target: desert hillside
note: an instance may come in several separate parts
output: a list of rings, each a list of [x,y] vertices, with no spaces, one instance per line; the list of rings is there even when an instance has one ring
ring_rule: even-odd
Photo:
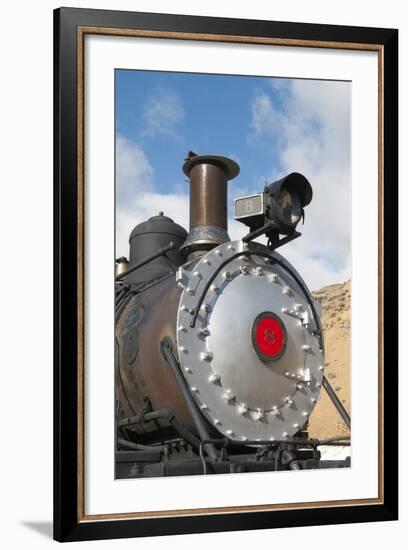
[[[327,378],[348,412],[350,413],[350,280],[342,284],[334,284],[313,292],[313,296],[322,304],[322,321],[325,344],[325,374]],[[326,391],[322,388],[318,402],[310,418],[308,431],[310,436],[316,438],[323,438],[340,435],[344,435],[349,433],[337,411],[327,395]]]

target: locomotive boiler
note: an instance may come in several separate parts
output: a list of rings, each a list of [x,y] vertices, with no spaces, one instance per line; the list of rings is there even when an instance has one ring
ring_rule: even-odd
[[[349,426],[349,417],[324,376],[324,345],[318,305],[297,270],[275,249],[300,236],[297,228],[312,197],[312,186],[302,174],[292,173],[256,194],[235,199],[235,218],[248,227],[247,234],[240,240],[230,241],[227,224],[227,184],[239,174],[239,166],[231,159],[213,155],[197,155],[190,152],[182,168],[190,183],[190,227],[188,232],[161,212],[135,227],[129,237],[129,258],[116,259],[115,352],[115,455],[116,477],[137,477],[339,467],[348,466],[349,460],[321,460],[319,445],[348,445],[347,437],[333,438],[325,442],[309,439],[306,425],[323,386]],[[253,240],[263,235],[267,238],[266,246]]]

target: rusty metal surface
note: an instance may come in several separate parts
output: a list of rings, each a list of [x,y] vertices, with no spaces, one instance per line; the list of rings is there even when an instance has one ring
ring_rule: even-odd
[[[227,182],[239,173],[239,166],[233,161],[224,157],[208,156],[200,156],[196,155],[188,159],[183,166],[183,172],[190,177],[190,231],[185,243],[181,248],[188,251],[207,245],[215,246],[229,240],[227,229]]]
[[[146,406],[145,396],[148,396],[153,409],[165,408],[172,412],[179,421],[191,430],[195,429],[186,405],[181,395],[173,375],[160,351],[160,341],[167,336],[176,341],[176,322],[180,293],[175,284],[175,279],[171,277],[132,298],[121,317],[116,327],[117,354],[116,375],[116,393],[119,404],[118,419],[137,414],[142,414]],[[134,427],[136,431],[151,431],[156,429],[158,424],[166,425],[161,420]]]
[[[227,229],[227,178],[225,172],[217,166],[209,164],[200,164],[193,167],[190,173],[190,186],[191,190],[190,201],[190,229],[199,226],[218,226]]]

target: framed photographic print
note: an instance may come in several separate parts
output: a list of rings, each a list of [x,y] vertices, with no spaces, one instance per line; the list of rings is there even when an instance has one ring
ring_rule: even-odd
[[[54,16],[55,210],[54,537],[61,541],[221,531],[397,519],[397,30],[62,8]]]

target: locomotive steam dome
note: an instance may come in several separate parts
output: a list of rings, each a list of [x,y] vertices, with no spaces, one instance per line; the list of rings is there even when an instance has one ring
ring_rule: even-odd
[[[222,244],[208,253],[191,269],[179,269],[179,282],[183,287],[178,314],[178,348],[180,365],[196,402],[208,421],[228,438],[236,441],[259,440],[282,440],[295,434],[306,422],[318,397],[323,377],[324,358],[318,323],[313,301],[300,276],[288,262],[276,252],[272,253],[262,244],[236,241]]]

